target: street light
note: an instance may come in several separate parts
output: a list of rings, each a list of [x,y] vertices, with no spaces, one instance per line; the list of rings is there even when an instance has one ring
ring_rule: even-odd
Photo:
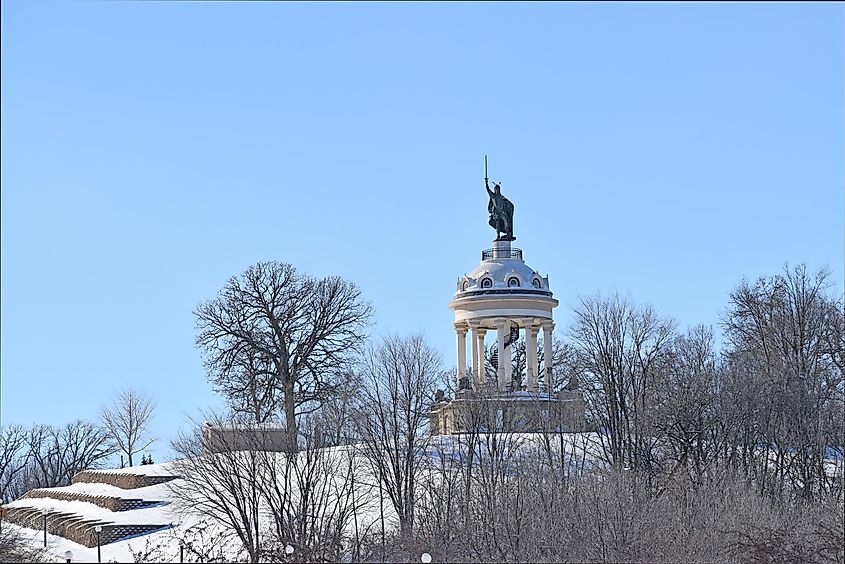
[[[288,558],[292,555],[294,551],[294,547],[290,544],[286,544],[284,551],[286,556],[286,558]]]
[[[43,517],[43,524],[44,544],[45,549],[47,546],[47,515],[49,510],[45,507],[41,509],[41,510]]]
[[[98,524],[95,528],[95,530],[97,541],[97,549],[98,557],[97,563],[101,562],[101,546],[100,537],[102,530],[102,526]]]
[[[65,558],[67,563],[70,563],[72,560],[73,555],[72,551],[69,550],[64,553]]]
[[[421,556],[421,561],[423,564],[427,564],[431,563],[432,559],[431,555],[427,552],[424,552]]]

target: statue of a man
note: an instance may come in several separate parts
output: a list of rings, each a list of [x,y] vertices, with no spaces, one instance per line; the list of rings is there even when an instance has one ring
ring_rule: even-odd
[[[505,197],[501,194],[501,188],[499,183],[494,183],[494,190],[489,189],[489,182],[485,179],[486,187],[489,197],[488,207],[489,219],[488,224],[495,229],[497,233],[497,240],[512,241],[516,239],[513,235],[513,204]]]

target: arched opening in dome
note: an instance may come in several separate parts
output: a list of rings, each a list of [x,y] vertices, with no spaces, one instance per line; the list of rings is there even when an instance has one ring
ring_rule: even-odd
[[[519,279],[516,277],[510,277],[508,280],[508,287],[519,287],[520,285]]]
[[[534,278],[532,283],[535,288],[541,288],[541,283],[539,279],[538,278]]]
[[[484,288],[491,288],[492,286],[492,279],[488,278],[484,278],[481,282],[481,287]]]

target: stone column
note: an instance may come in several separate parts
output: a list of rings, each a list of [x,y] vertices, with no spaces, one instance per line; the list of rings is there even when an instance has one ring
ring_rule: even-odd
[[[506,353],[504,344],[505,340],[505,333],[506,319],[502,318],[498,318],[494,320],[496,325],[497,335],[498,362],[497,377],[497,387],[500,392],[504,392],[506,387],[505,362]]]
[[[479,389],[484,386],[486,382],[485,363],[485,336],[487,332],[487,328],[480,327],[478,330],[477,345],[478,353],[477,380]]]
[[[457,342],[457,390],[461,389],[463,379],[467,377],[466,370],[467,366],[466,359],[466,345],[467,327],[465,323],[456,323],[455,326],[456,330]]]
[[[540,327],[533,325],[533,319],[525,319],[523,322],[525,332],[526,348],[526,369],[527,389],[531,392],[536,392],[538,387],[537,384],[538,378],[537,369],[538,365],[537,346],[537,335]]]
[[[514,347],[512,342],[511,346],[505,347],[505,352],[504,359],[500,354],[500,363],[504,361],[504,365],[505,375],[504,374],[505,387],[512,386],[513,373],[512,358]],[[507,331],[506,338],[510,333],[510,324],[507,324]]]
[[[471,357],[472,363],[471,367],[473,378],[473,386],[476,390],[479,389],[480,381],[478,377],[478,368],[479,364],[478,355],[479,325],[479,321],[469,321],[468,324],[471,330]]]
[[[546,389],[549,394],[553,393],[552,370],[552,332],[554,328],[554,323],[550,321],[545,321],[542,323],[543,337],[544,359],[544,376],[546,385]]]

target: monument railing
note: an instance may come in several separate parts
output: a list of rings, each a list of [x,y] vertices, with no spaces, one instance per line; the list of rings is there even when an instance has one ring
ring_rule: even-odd
[[[503,249],[498,249],[492,248],[490,249],[486,249],[482,251],[482,261],[492,260],[496,258],[513,259],[523,260],[523,255],[522,250],[517,248]]]

